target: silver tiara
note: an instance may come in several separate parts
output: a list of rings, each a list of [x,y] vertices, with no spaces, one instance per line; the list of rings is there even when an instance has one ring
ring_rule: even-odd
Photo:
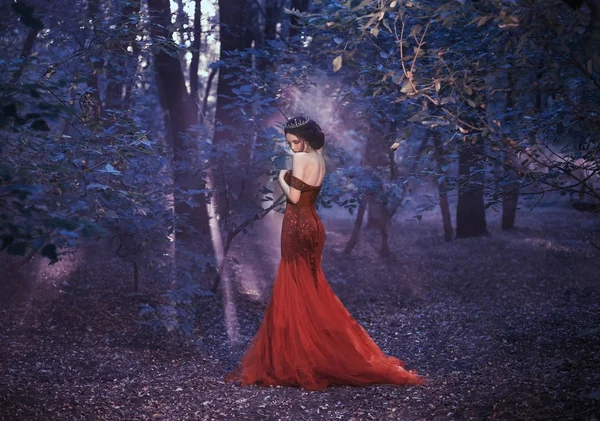
[[[311,120],[307,117],[298,117],[296,118],[292,118],[288,120],[285,124],[285,128],[288,129],[293,129],[298,128],[308,123]]]

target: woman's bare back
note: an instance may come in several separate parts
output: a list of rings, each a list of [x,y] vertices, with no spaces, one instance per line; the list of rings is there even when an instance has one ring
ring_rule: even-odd
[[[307,153],[303,152],[297,152],[294,157],[294,166],[300,166],[300,168],[293,168],[293,174],[309,185],[317,187],[322,184],[326,171],[326,167],[324,159],[320,153],[316,152]],[[300,173],[300,176],[295,175]]]

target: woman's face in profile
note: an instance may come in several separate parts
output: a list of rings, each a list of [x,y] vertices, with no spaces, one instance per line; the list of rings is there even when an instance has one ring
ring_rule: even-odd
[[[289,133],[288,132],[285,136],[286,141],[289,146],[294,153],[298,152],[302,152],[304,149],[304,141],[296,136],[296,135]]]

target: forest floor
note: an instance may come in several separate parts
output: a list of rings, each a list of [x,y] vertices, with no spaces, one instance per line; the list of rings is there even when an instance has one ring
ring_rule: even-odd
[[[238,261],[233,275],[235,319],[226,319],[222,300],[215,296],[201,299],[196,327],[203,340],[198,346],[177,338],[154,340],[136,322],[140,304],[154,300],[153,292],[128,293],[131,266],[97,252],[88,253],[84,264],[71,259],[50,267],[40,266],[36,289],[18,300],[3,302],[0,311],[0,420],[409,420],[600,420],[600,252],[590,245],[589,238],[600,244],[598,216],[564,209],[542,208],[519,213],[516,230],[501,232],[496,214],[489,217],[490,236],[443,242],[440,221],[433,215],[420,220],[399,218],[392,228],[390,245],[395,257],[384,262],[376,256],[380,239],[376,231],[363,229],[362,238],[350,257],[342,253],[352,228],[352,220],[324,218],[327,235],[322,265],[326,276],[343,303],[386,353],[398,357],[429,381],[423,386],[334,387],[318,392],[289,387],[243,387],[222,381],[225,372],[234,368],[261,320],[279,256],[277,217],[257,225],[249,235],[237,239],[231,253]],[[238,342],[231,346],[228,334],[235,334]]]

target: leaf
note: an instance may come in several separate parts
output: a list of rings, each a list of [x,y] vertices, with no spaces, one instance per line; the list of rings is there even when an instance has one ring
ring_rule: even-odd
[[[373,2],[371,1],[373,0],[362,0],[360,4],[352,9],[352,11],[356,11],[361,9],[361,8],[365,7]]]
[[[102,172],[106,172],[115,175],[120,175],[121,173],[121,172],[117,170],[109,163],[103,168],[105,169],[100,171]]]
[[[403,85],[401,89],[401,92],[404,93],[409,93],[413,91],[412,86],[410,82],[411,81],[406,81]]]
[[[394,142],[390,147],[390,149],[395,151],[400,146],[400,142],[396,141],[398,142]]]
[[[339,37],[335,37],[333,40],[335,43],[339,45],[340,44],[343,42],[343,39]]]
[[[142,307],[139,313],[140,316],[145,314],[154,312],[155,310],[153,307],[147,304],[141,304],[141,308]]]
[[[473,108],[476,108],[476,104],[473,100],[469,99],[467,99],[467,103]]]
[[[478,22],[477,27],[479,27],[483,25],[491,19],[494,17],[492,16],[485,16],[481,18],[480,18]]]
[[[404,74],[401,72],[393,75],[391,79],[393,83],[398,84],[399,86],[400,82],[404,79]]]
[[[96,189],[105,190],[110,188],[111,187],[103,184],[95,183],[90,183],[87,187],[88,190]]]
[[[423,27],[419,24],[412,26],[410,34],[414,37],[419,34],[422,28]]]
[[[338,55],[333,61],[333,68],[334,72],[336,72],[340,70],[342,66],[342,55]]]

